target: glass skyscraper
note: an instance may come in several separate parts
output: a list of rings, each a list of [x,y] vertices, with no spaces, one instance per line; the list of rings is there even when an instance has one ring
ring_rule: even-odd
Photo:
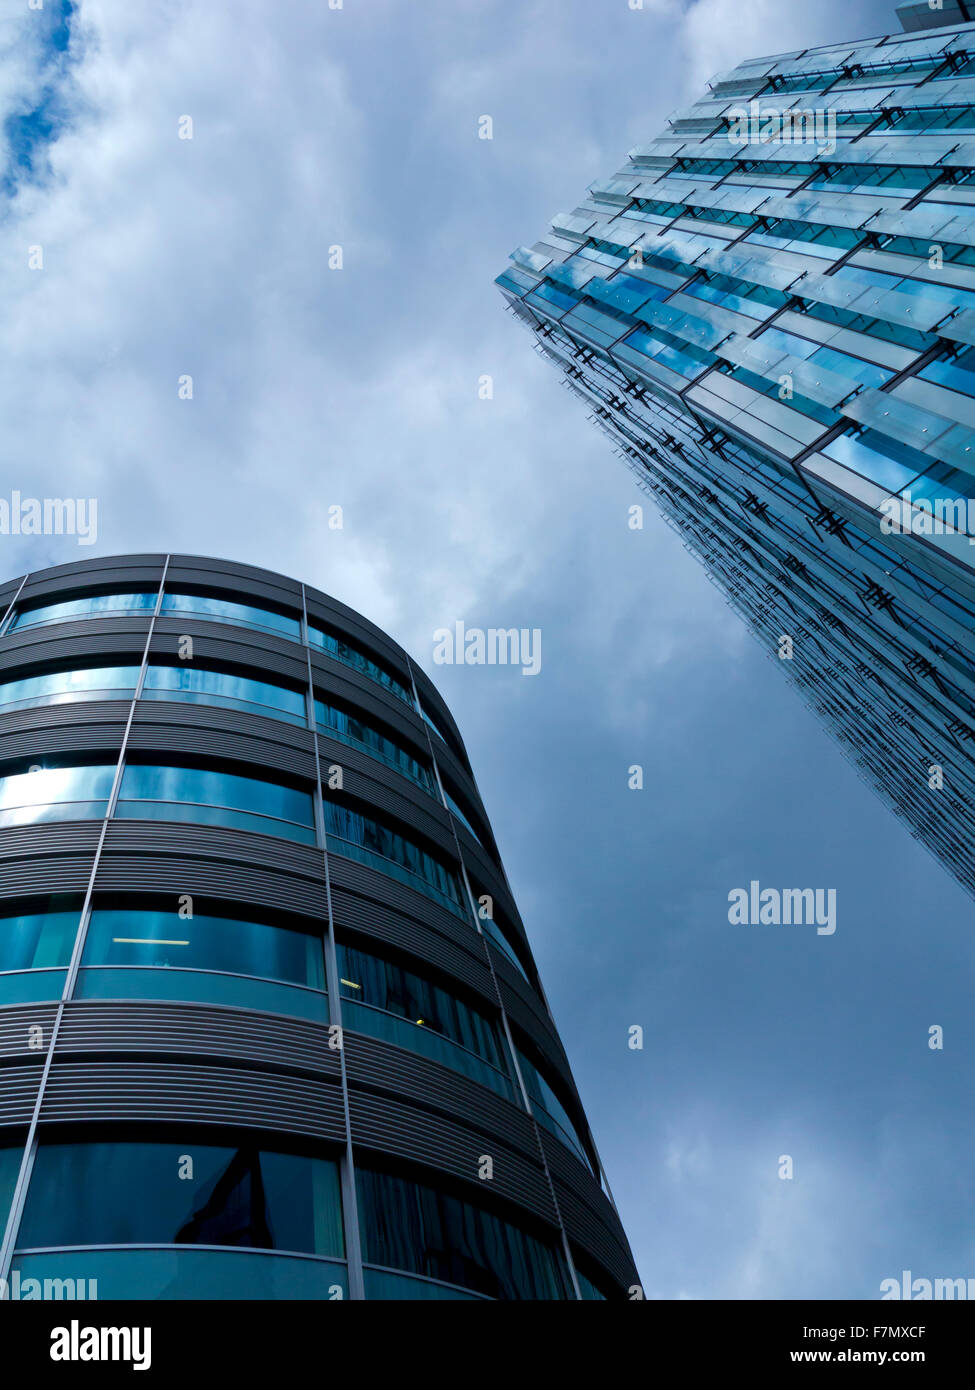
[[[934,11],[926,2],[899,6],[902,33],[749,60],[714,78],[701,101],[672,115],[660,138],[631,150],[621,170],[591,186],[584,200],[533,245],[518,248],[497,281],[512,310],[533,332],[538,350],[556,366],[690,551],[844,747],[866,779],[962,884],[975,893],[975,131],[975,27],[954,4]]]
[[[380,628],[327,595],[269,571],[196,556],[131,555],[64,565],[0,585],[0,1275],[15,1298],[534,1300],[627,1298],[638,1279],[458,729],[432,682]]]

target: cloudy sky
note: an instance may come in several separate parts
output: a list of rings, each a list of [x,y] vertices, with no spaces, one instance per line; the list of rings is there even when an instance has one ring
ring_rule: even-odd
[[[668,1298],[877,1297],[886,1276],[975,1277],[970,1184],[973,942],[970,903],[865,788],[668,529],[651,516],[641,533],[625,525],[637,486],[505,309],[493,281],[514,246],[530,242],[703,88],[709,77],[746,57],[899,29],[891,4],[860,0],[786,6],[771,0],[643,0],[390,0],[233,0],[81,0],[6,0],[0,38],[0,105],[4,114],[0,208],[0,390],[5,494],[98,498],[98,544],[0,537],[3,577],[96,554],[149,550],[223,555],[287,572],[331,592],[389,630],[433,675],[461,725],[648,1294]],[[767,885],[835,887],[838,929],[730,927],[726,895],[754,878]],[[432,666],[433,631],[456,623],[542,629],[543,670]],[[627,789],[630,764],[646,768],[643,791]],[[926,1047],[931,1024],[944,1026],[944,1051]],[[626,1047],[631,1024],[645,1029],[642,1052]],[[327,529],[331,505],[343,507],[345,530]],[[793,1156],[794,1180],[778,1179],[781,1154]],[[481,116],[492,116],[494,140],[476,138]],[[478,399],[481,375],[493,377],[494,399]]]

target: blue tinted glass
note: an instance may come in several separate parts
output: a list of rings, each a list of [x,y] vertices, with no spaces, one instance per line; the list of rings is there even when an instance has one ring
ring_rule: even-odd
[[[96,595],[23,609],[14,620],[11,628],[22,628],[48,622],[69,621],[80,618],[118,615],[134,611],[153,611],[158,595],[154,592],[130,592]]]
[[[324,992],[281,982],[236,975],[174,968],[83,966],[78,973],[74,991],[74,998],[97,999],[139,999],[189,1001],[295,1016],[323,1023],[328,1022],[327,996]],[[29,972],[25,975],[0,976],[0,998],[6,980],[18,980],[36,975],[62,972]]]
[[[577,1153],[587,1167],[591,1167],[583,1142],[576,1129],[575,1125],[549,1083],[522,1051],[517,1048],[519,1064],[523,1079],[537,1117],[543,1121],[547,1118],[554,1123],[554,1132]]]
[[[450,810],[457,816],[470,832],[477,841],[481,844],[481,838],[461,808],[445,787],[444,794]]]
[[[70,958],[80,918],[78,910],[7,916],[0,919],[0,971],[26,970],[66,965]]]
[[[83,965],[178,967],[189,969],[223,971],[294,982],[317,989],[324,989],[324,969],[321,937],[285,928],[250,921],[197,914],[187,920],[172,912],[96,908],[92,913],[85,941]]]
[[[0,1149],[0,1226],[5,1227],[10,1203],[19,1173],[23,1152],[22,1145],[8,1145]]]
[[[266,609],[208,596],[167,592],[163,597],[162,614],[177,613],[191,614],[206,620],[222,621],[271,630],[295,639],[300,639],[301,627],[298,619]]]
[[[360,950],[339,943],[337,950],[343,997],[398,1015],[416,1025],[444,1034],[454,1042],[476,1053],[501,1070],[505,1069],[504,1054],[497,1024],[452,994],[396,964]]]
[[[318,1258],[260,1254],[244,1250],[210,1250],[178,1247],[158,1249],[94,1249],[16,1256],[11,1267],[11,1298],[40,1297],[44,1279],[61,1281],[53,1286],[62,1290],[72,1280],[71,1291],[60,1296],[105,1300],[122,1299],[155,1300],[330,1300],[349,1297],[346,1265]]]
[[[0,825],[5,826],[34,823],[47,820],[98,817],[104,815],[115,772],[114,766],[49,768],[0,778]]]
[[[564,1266],[556,1252],[516,1227],[473,1204],[403,1178],[357,1166],[356,1177],[364,1257],[367,1262],[445,1281],[497,1299],[564,1299],[573,1297]]]
[[[462,901],[460,888],[455,874],[436,859],[414,843],[387,826],[365,815],[327,800],[324,805],[326,833],[359,846],[395,863],[423,879],[459,905]]]
[[[383,685],[413,707],[414,703],[412,694],[400,680],[384,667],[372,659],[364,650],[348,640],[319,627],[309,624],[308,631],[309,643],[320,648],[332,657],[354,668]]]
[[[286,687],[246,677],[208,670],[195,665],[179,666],[149,666],[142,694],[147,698],[178,699],[236,707],[259,706],[262,712],[272,717],[286,717],[291,721],[304,723],[305,714],[305,695]]]
[[[198,806],[231,809],[291,822],[309,828],[314,828],[313,800],[310,794],[275,783],[206,769],[129,764],[124,770],[119,801],[145,801],[170,804],[189,803]],[[127,812],[133,815],[144,815],[142,808]]]
[[[349,714],[328,703],[315,699],[316,722],[342,739],[364,748],[432,792],[434,787],[433,777],[428,768],[399,744],[355,715]]]
[[[328,1160],[260,1149],[250,1136],[242,1137],[239,1148],[219,1147],[198,1142],[191,1132],[182,1143],[114,1142],[40,1144],[34,1165],[18,1240],[20,1249],[96,1244],[144,1244],[217,1245],[290,1250],[337,1257],[344,1254],[337,1165]]]
[[[0,1005],[11,1005],[61,999],[63,994],[67,973],[66,969],[29,969],[0,975]]]
[[[139,667],[105,667],[49,673],[0,684],[0,706],[26,706],[60,703],[75,700],[97,698],[116,699],[133,695],[138,681]]]
[[[894,493],[900,492],[923,470],[912,463],[905,463],[894,457],[894,442],[867,430],[862,436],[855,438],[851,435],[842,435],[823,448],[823,453],[861,475]]]

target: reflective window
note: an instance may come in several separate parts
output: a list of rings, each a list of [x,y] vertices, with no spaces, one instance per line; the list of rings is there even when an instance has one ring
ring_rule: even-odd
[[[416,1182],[357,1166],[356,1179],[364,1258],[369,1263],[441,1280],[499,1299],[526,1300],[572,1299],[573,1295],[562,1258],[555,1250],[510,1223],[472,1204]]]
[[[438,860],[402,835],[372,818],[331,801],[326,801],[324,806],[326,834],[345,842],[350,847],[382,858],[418,877],[456,908],[463,902],[457,876]],[[377,864],[378,869],[388,871],[385,864]],[[342,848],[337,848],[337,854],[347,852]]]
[[[0,917],[0,971],[22,971],[64,966],[69,962],[80,918],[80,911],[76,910],[38,912]]]
[[[235,918],[198,914],[182,919],[177,912],[96,908],[91,914],[76,991],[76,997],[189,999],[291,1013],[327,1021],[322,937],[286,928]]]
[[[91,766],[42,768],[31,772],[10,775],[0,778],[0,827],[37,823],[54,820],[103,817],[106,811],[115,771],[114,765],[95,765]]]
[[[157,593],[144,591],[101,594],[43,605],[36,605],[20,609],[11,626],[11,630],[52,622],[70,621],[92,617],[121,616],[135,612],[152,612],[156,606]]]
[[[142,698],[160,700],[179,700],[240,709],[298,724],[305,724],[305,697],[302,693],[281,685],[203,668],[194,663],[178,666],[153,665],[148,668]]]
[[[308,632],[310,644],[319,648],[335,659],[342,662],[381,684],[415,709],[413,695],[400,679],[374,660],[361,648],[345,637],[309,623]]]
[[[313,801],[310,794],[281,784],[233,774],[198,768],[128,764],[123,775],[116,815],[123,818],[177,820],[229,826],[295,839],[311,844],[315,842]]]
[[[269,630],[296,640],[301,640],[301,626],[298,618],[279,613],[273,610],[239,603],[220,598],[188,593],[175,593],[167,591],[164,595],[161,612],[166,617],[177,613],[191,615],[202,620],[217,621]]]
[[[253,1138],[242,1136],[239,1148],[201,1144],[191,1132],[179,1143],[126,1142],[42,1143],[38,1148],[18,1239],[19,1250],[71,1245],[156,1244],[227,1246],[287,1250],[327,1256],[344,1255],[338,1169],[333,1161],[260,1148]]]
[[[409,777],[431,793],[435,790],[433,775],[426,764],[422,763],[402,746],[356,715],[350,714],[324,701],[315,699],[315,720],[328,734],[354,746],[359,746]]]
[[[588,1168],[592,1167],[584,1145],[575,1125],[556,1094],[545,1078],[521,1049],[517,1049],[520,1070],[536,1117],[541,1123],[571,1148]]]
[[[511,1099],[514,1091],[507,1073],[504,1046],[497,1023],[442,988],[393,963],[341,943],[337,950],[342,1000],[355,1002],[354,1012],[344,1007],[347,1025],[434,1058],[491,1087]],[[379,1011],[396,1017],[387,1028]]]
[[[121,699],[134,697],[140,669],[137,665],[121,667],[103,667],[47,673],[0,684],[0,706],[6,710],[90,699]]]
[[[9,1145],[0,1149],[0,1226],[5,1226],[10,1204],[16,1184],[23,1155],[23,1145]]]
[[[470,832],[478,843],[482,843],[481,837],[475,829],[470,820],[444,785],[444,793],[448,806],[453,813],[464,825]]]

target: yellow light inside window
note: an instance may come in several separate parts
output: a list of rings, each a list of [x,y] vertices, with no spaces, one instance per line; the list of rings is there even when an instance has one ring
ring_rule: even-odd
[[[357,983],[343,978],[339,982],[350,987],[354,989],[361,990],[361,985]]]

